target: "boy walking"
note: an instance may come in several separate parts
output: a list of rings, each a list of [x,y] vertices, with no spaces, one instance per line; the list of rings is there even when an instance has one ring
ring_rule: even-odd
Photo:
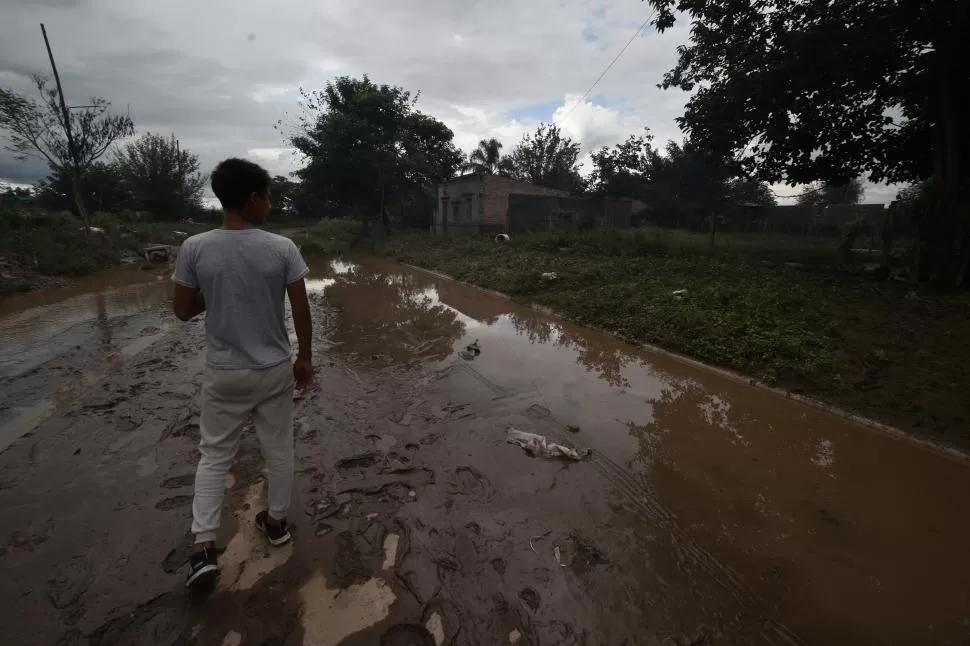
[[[215,545],[228,473],[239,445],[243,425],[251,414],[268,472],[268,509],[257,514],[256,525],[275,547],[292,539],[285,516],[290,502],[294,468],[293,386],[304,388],[312,382],[311,343],[311,321],[304,279],[308,270],[295,244],[290,239],[258,229],[270,212],[270,175],[261,167],[248,161],[233,158],[221,162],[212,173],[211,185],[224,210],[223,227],[188,238],[181,247],[172,278],[176,285],[173,306],[176,316],[184,322],[205,311],[206,343],[204,375],[201,393],[200,456],[195,481],[192,530],[196,539],[186,586],[216,577],[219,570]],[[289,297],[299,349],[294,364],[284,318],[284,295]]]

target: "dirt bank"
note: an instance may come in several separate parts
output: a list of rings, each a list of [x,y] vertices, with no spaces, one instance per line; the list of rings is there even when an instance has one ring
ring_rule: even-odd
[[[10,643],[100,646],[128,644],[680,644],[726,643],[821,644],[961,643],[967,639],[970,513],[955,494],[970,485],[968,465],[780,398],[684,365],[460,285],[384,263],[319,263],[310,282],[317,324],[320,390],[297,405],[297,477],[292,512],[298,538],[290,548],[270,551],[250,526],[264,494],[258,449],[250,436],[233,467],[222,538],[224,571],[217,589],[205,597],[185,594],[180,571],[186,555],[198,420],[195,399],[201,367],[202,324],[175,325],[165,310],[166,291],[151,283],[99,290],[106,306],[100,319],[97,295],[80,295],[0,317],[0,331],[24,351],[4,350],[2,392],[46,391],[65,381],[56,366],[89,365],[86,385],[69,398],[53,399],[47,417],[18,425],[0,459],[0,518],[8,529],[0,555],[0,626]],[[51,346],[43,363],[26,370],[37,347],[24,321],[52,319],[58,310],[68,330],[114,331],[101,354],[80,356],[71,332],[37,334]],[[505,440],[509,426],[594,451],[581,462],[535,458]],[[121,330],[135,329],[151,343],[135,349]],[[152,318],[159,332],[142,335],[140,326]],[[120,355],[100,369],[95,357]]]

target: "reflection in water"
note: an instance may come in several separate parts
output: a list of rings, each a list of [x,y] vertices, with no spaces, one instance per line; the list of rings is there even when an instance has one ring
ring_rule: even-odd
[[[415,361],[441,360],[451,354],[454,342],[465,333],[466,323],[457,311],[440,303],[434,285],[417,274],[388,274],[374,269],[347,263],[332,263],[330,269],[334,278],[320,278],[315,275],[307,284],[311,291],[323,291],[337,321],[329,330],[329,341],[334,352],[356,357],[367,357],[378,366],[408,365]]]

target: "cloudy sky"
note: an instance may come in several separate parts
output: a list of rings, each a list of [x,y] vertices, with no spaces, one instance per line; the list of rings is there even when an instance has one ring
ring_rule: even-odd
[[[688,39],[685,23],[662,35],[647,27],[583,103],[576,102],[651,13],[641,0],[287,0],[274,3],[218,0],[151,2],[144,0],[4,0],[0,28],[0,86],[29,93],[29,74],[50,71],[38,23],[45,22],[69,103],[79,104],[92,95],[107,97],[117,110],[129,110],[139,132],[173,133],[200,158],[205,171],[227,156],[247,156],[275,173],[287,174],[300,164],[273,125],[291,120],[298,109],[299,88],[318,89],[335,76],[369,74],[373,80],[421,92],[418,108],[441,119],[455,132],[456,144],[468,153],[481,138],[496,137],[509,149],[540,122],[560,122],[565,133],[582,143],[584,152],[621,141],[648,126],[659,142],[682,137],[674,120],[681,112],[686,96],[679,91],[655,87],[676,59],[675,48]],[[18,162],[5,150],[0,153],[0,181],[29,184],[47,173],[43,161]],[[868,202],[889,201],[896,191],[870,186],[865,197]],[[794,190],[778,187],[779,194]]]

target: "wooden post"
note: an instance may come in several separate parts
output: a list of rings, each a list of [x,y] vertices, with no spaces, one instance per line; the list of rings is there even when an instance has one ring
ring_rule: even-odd
[[[80,188],[80,172],[70,120],[70,114],[65,100],[59,75],[44,24],[40,23],[45,45],[52,68],[61,107],[65,132],[71,164],[69,171],[69,177],[75,204],[85,225],[90,229],[90,219],[83,202],[83,198]]]

